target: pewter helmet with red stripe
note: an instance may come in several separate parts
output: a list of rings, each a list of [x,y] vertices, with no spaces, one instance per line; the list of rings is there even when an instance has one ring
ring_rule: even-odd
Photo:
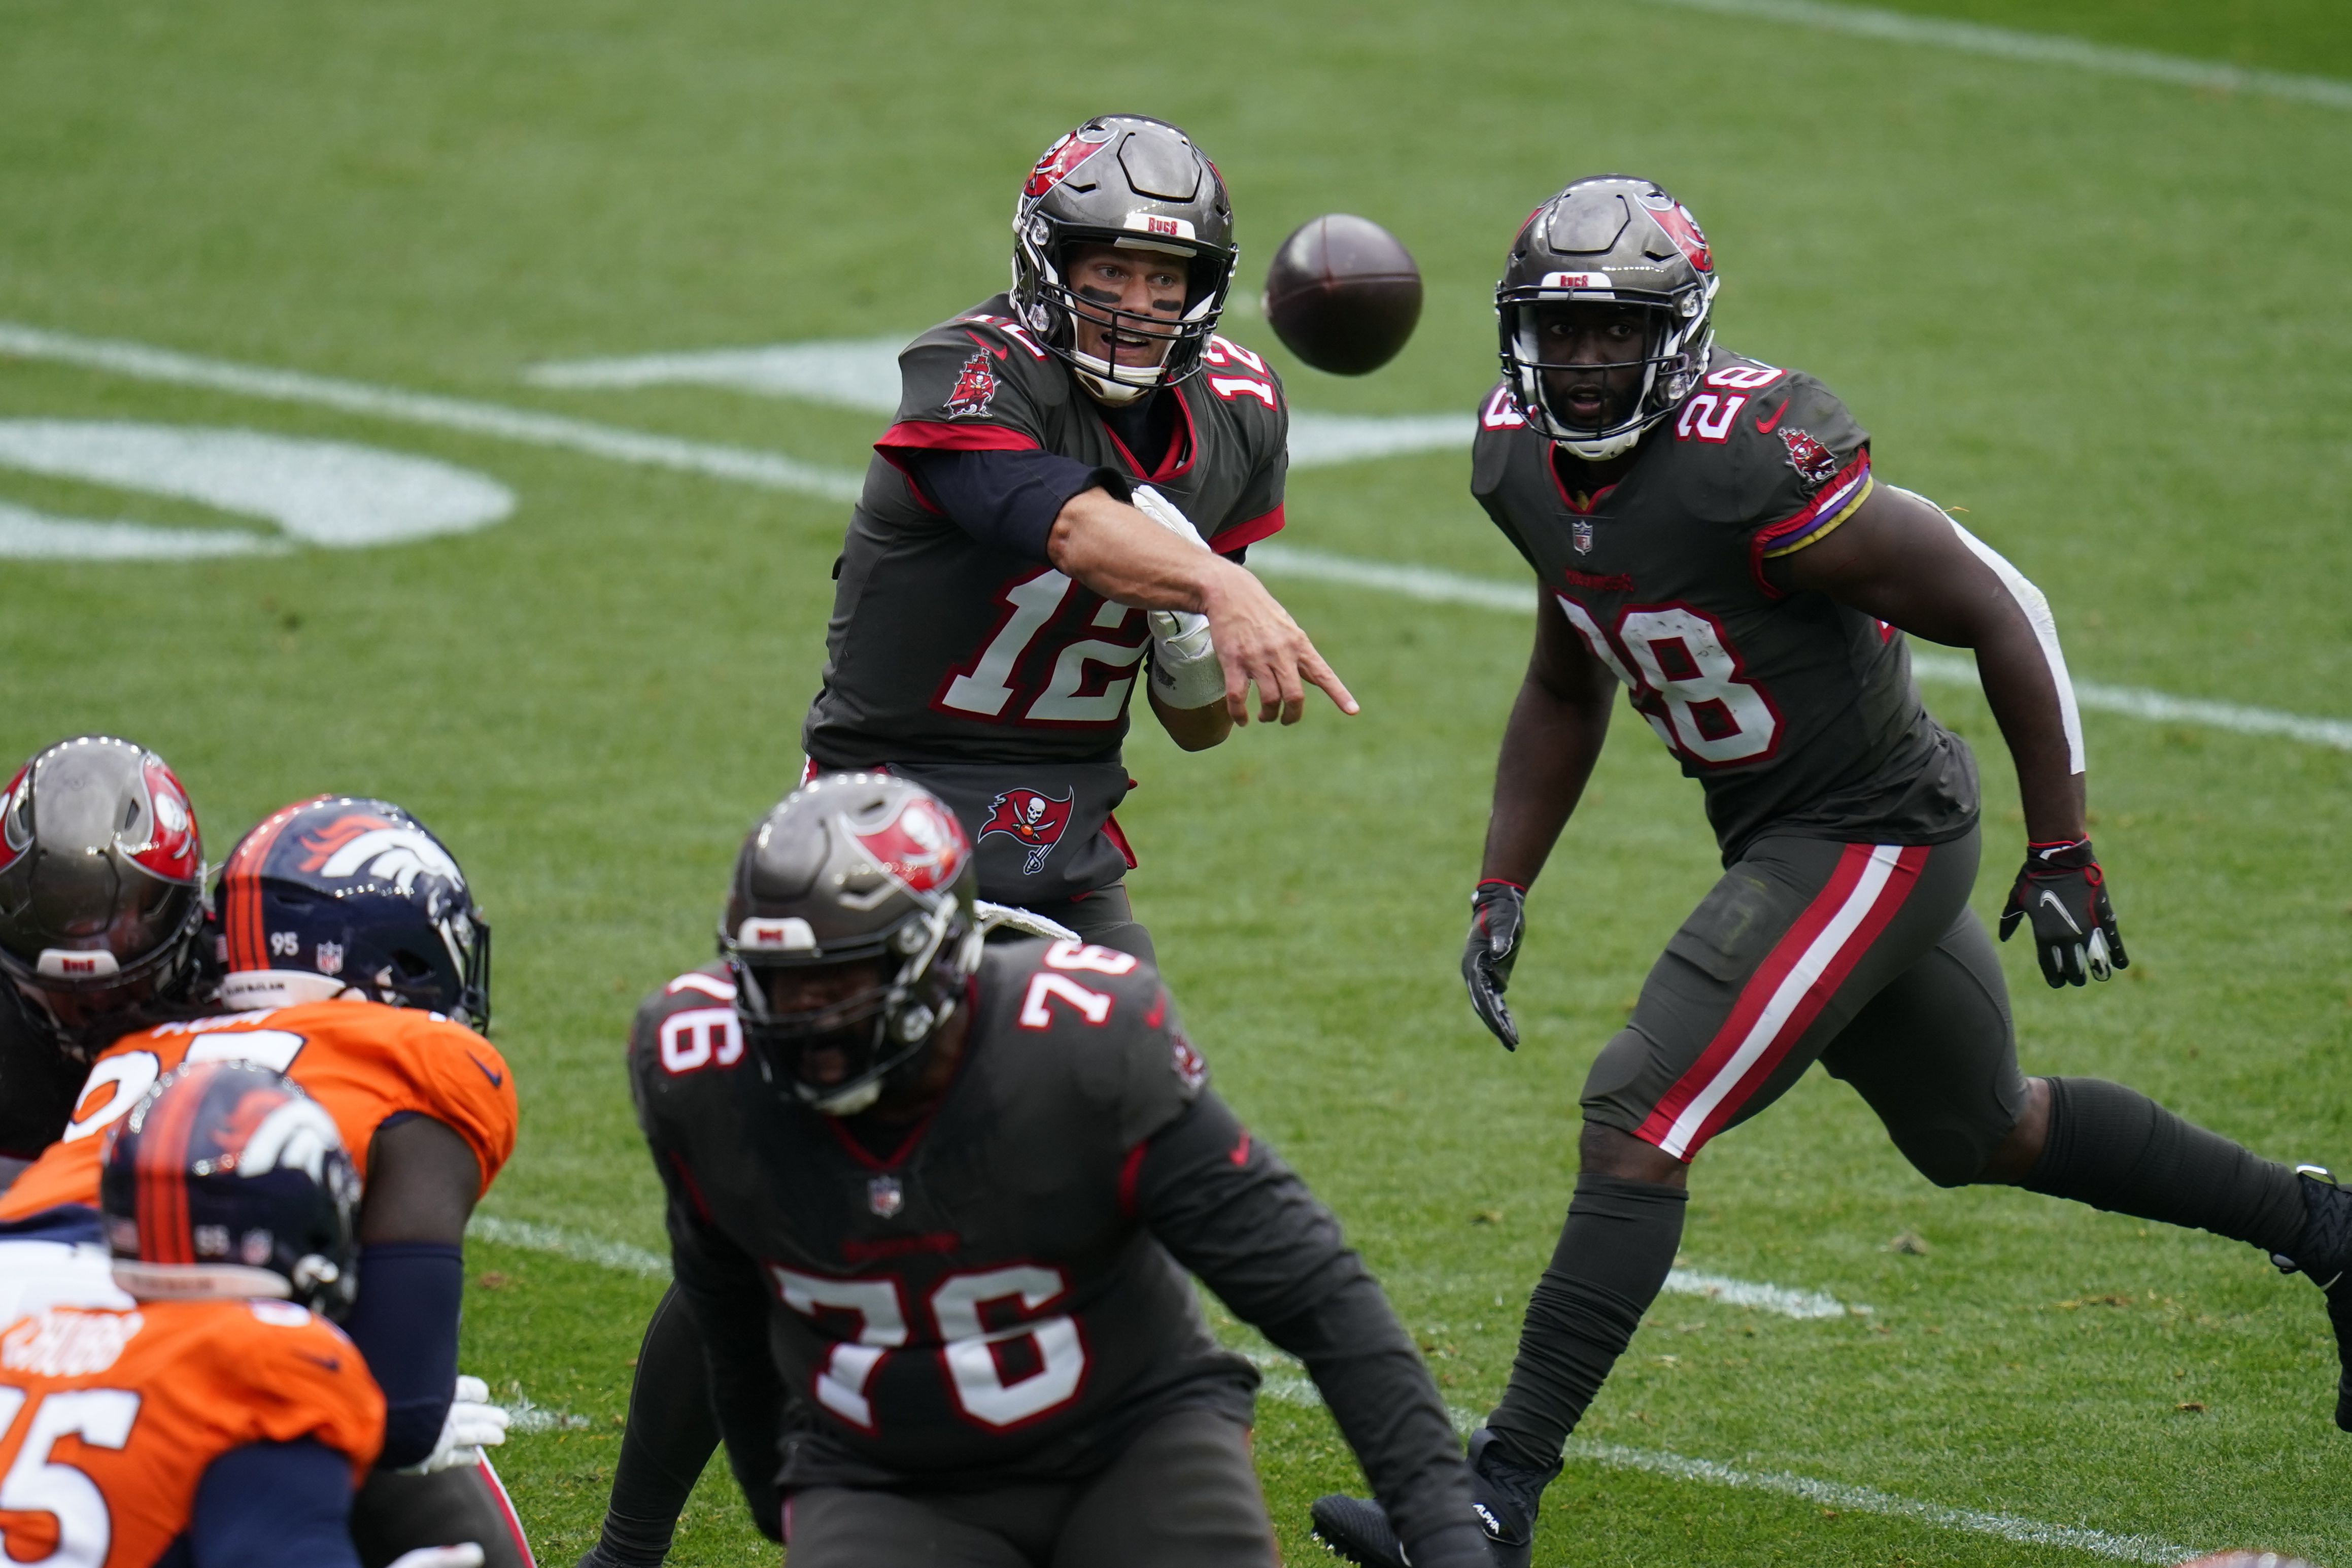
[[[26,761],[0,794],[0,969],[77,1055],[92,1052],[152,1018],[157,1008],[186,998],[199,982],[199,935],[205,914],[202,850],[198,826],[185,791],[163,758],[127,739],[90,733],[56,742]]]
[[[1092,396],[1116,405],[1193,374],[1226,302],[1238,258],[1230,201],[1216,167],[1178,127],[1145,115],[1115,114],[1093,117],[1055,141],[1034,165],[1015,205],[1012,300],[1015,312],[1043,347],[1067,363]],[[1068,278],[1068,252],[1087,243],[1172,255],[1185,263],[1188,288],[1177,319],[1140,315],[1079,300]],[[1121,365],[1077,350],[1071,312],[1080,309],[1119,332],[1168,342],[1164,357],[1155,365]]]
[[[257,1063],[222,1060],[188,1063],[162,1077],[104,1136],[100,1201],[118,1284],[142,1300],[268,1296],[290,1300],[336,1319],[348,1311],[356,1295],[356,1222],[362,1184],[332,1118],[291,1079]]]
[[[1586,461],[1604,461],[1629,450],[1693,392],[1705,373],[1713,336],[1711,307],[1718,284],[1706,237],[1689,210],[1653,182],[1626,174],[1605,174],[1573,181],[1531,213],[1515,237],[1496,292],[1502,369],[1513,400],[1531,428]],[[1636,355],[1613,364],[1571,364],[1547,358],[1542,329],[1565,312],[1598,309],[1622,311],[1639,319],[1644,339]],[[1621,415],[1580,424],[1551,391],[1546,372],[1639,370],[1639,388]]]

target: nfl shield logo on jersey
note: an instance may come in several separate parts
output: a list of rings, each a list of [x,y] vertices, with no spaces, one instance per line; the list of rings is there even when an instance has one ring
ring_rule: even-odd
[[[1578,520],[1572,522],[1571,529],[1573,547],[1580,555],[1590,554],[1593,546],[1594,531],[1592,523],[1589,521]]]
[[[904,1204],[903,1190],[898,1179],[888,1173],[874,1176],[868,1183],[868,1200],[870,1212],[879,1218],[891,1219],[902,1211]]]

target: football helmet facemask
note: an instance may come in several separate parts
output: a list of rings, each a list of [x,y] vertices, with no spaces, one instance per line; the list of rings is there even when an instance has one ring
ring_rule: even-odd
[[[205,914],[200,835],[186,793],[163,758],[127,739],[85,734],[56,743],[32,757],[0,793],[0,970],[69,1054],[85,1058],[144,1023],[159,1020],[199,988],[200,930]]]
[[[355,1299],[359,1176],[331,1115],[289,1079],[254,1063],[209,1061],[185,1064],[161,1078],[105,1136],[100,1199],[118,1284],[140,1299],[270,1297],[292,1300],[333,1319],[345,1315]]]
[[[1087,390],[1102,403],[1122,405],[1193,374],[1226,302],[1238,257],[1228,195],[1215,166],[1178,128],[1150,117],[1122,114],[1094,117],[1056,141],[1034,165],[1015,205],[1012,298],[1015,313],[1042,346],[1069,364]],[[1068,259],[1073,247],[1090,243],[1181,257],[1187,263],[1188,285],[1179,319],[1138,314],[1079,298],[1069,279]],[[1154,365],[1120,365],[1077,349],[1074,311],[1118,332],[1167,342],[1165,355]]]
[[[951,810],[914,784],[880,774],[838,773],[819,776],[784,798],[755,827],[740,852],[718,944],[736,984],[736,1006],[746,1044],[769,1084],[827,1115],[856,1115],[919,1071],[929,1043],[961,1005],[981,957],[982,937],[974,918],[976,875],[971,842]],[[826,1005],[785,1013],[773,1007],[770,987],[779,972],[848,965],[870,971],[874,983]]]
[[[1496,292],[1502,369],[1516,404],[1534,430],[1586,461],[1603,461],[1630,450],[1649,428],[1670,416],[1699,384],[1712,342],[1711,307],[1718,284],[1705,236],[1688,210],[1650,181],[1612,174],[1574,181],[1532,213],[1516,237]],[[1598,426],[1583,426],[1558,405],[1544,374],[1572,367],[1544,359],[1539,331],[1547,313],[1581,303],[1637,307],[1646,325],[1641,357],[1617,364],[1574,366],[1584,371],[1640,370],[1638,394],[1622,413],[1604,407]]]
[[[237,1010],[290,1005],[357,993],[367,1000],[439,1012],[481,1033],[489,1026],[490,931],[458,863],[442,842],[404,809],[378,798],[321,795],[281,808],[247,833],[230,852],[216,892],[224,1005]]]

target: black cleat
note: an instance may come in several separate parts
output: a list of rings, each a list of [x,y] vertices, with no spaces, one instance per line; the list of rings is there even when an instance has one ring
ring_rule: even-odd
[[[1544,1471],[1527,1468],[1507,1458],[1491,1429],[1482,1426],[1471,1433],[1467,1456],[1472,1474],[1473,1507],[1498,1568],[1529,1568],[1535,1524],[1542,1491],[1561,1470],[1558,1463]]]
[[[2305,1223],[2295,1258],[2274,1254],[2272,1261],[2284,1272],[2305,1272],[2326,1294],[2328,1316],[2337,1342],[2340,1371],[2336,1421],[2340,1429],[2352,1433],[2352,1190],[2342,1187],[2324,1166],[2305,1165],[2296,1168],[2304,1187]]]
[[[1310,1510],[1314,1536],[1339,1556],[1367,1568],[1409,1568],[1408,1559],[1383,1510],[1375,1501],[1334,1493],[1315,1500]]]
[[[1472,1479],[1472,1511],[1497,1568],[1530,1568],[1533,1531],[1542,1490],[1560,1471],[1559,1464],[1547,1470],[1531,1469],[1505,1458],[1491,1430],[1482,1426],[1471,1434],[1467,1456]],[[1367,1568],[1410,1568],[1410,1562],[1384,1511],[1373,1500],[1328,1494],[1315,1500],[1310,1511],[1315,1536],[1338,1555]]]

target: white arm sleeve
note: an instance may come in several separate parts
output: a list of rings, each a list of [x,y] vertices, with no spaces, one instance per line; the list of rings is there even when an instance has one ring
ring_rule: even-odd
[[[2084,747],[2076,700],[2058,637],[2053,616],[2045,595],[2003,556],[1973,535],[1956,520],[1949,520],[1953,530],[1970,551],[1991,569],[2025,615],[2033,630],[2054,685],[2069,751],[2070,772],[2079,775],[2085,771]]]

